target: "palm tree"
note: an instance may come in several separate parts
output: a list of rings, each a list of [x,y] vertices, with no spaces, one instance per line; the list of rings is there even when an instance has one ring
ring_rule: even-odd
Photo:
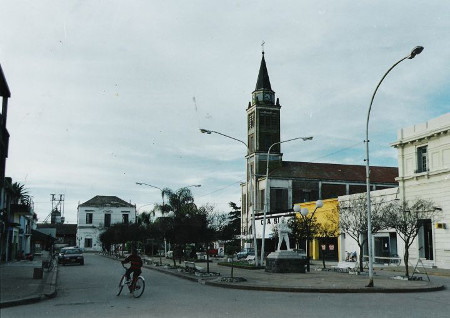
[[[194,198],[190,189],[185,187],[174,191],[168,188],[163,189],[162,193],[163,199],[163,204],[155,206],[160,210],[163,215],[172,211],[176,215],[189,213],[189,211],[193,211],[196,209],[196,205],[194,203]],[[168,200],[168,203],[164,203],[165,196]]]
[[[11,189],[12,197],[12,203],[15,204],[22,204],[29,205],[30,203],[30,196],[28,193],[28,189],[25,188],[25,185],[21,184],[17,182],[14,182],[11,186],[10,191]]]

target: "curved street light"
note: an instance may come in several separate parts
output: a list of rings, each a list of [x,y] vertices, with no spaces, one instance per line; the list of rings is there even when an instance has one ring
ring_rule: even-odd
[[[260,264],[263,265],[264,256],[265,250],[265,237],[266,221],[266,217],[269,207],[268,208],[270,195],[269,174],[269,158],[272,147],[279,144],[301,139],[304,141],[311,140],[314,138],[311,136],[308,137],[299,137],[286,140],[274,143],[270,146],[267,152],[266,159],[266,180],[265,201],[263,219],[262,245],[261,246],[261,255]]]
[[[253,240],[254,248],[255,266],[258,266],[257,246],[255,220],[255,215],[256,211],[255,200],[256,193],[253,193],[253,172],[250,166],[250,187],[249,191],[252,197],[252,204],[253,208],[252,219],[252,224]],[[247,144],[243,141],[239,139],[233,137],[216,131],[200,128],[200,132],[203,133],[210,134],[214,133],[239,142],[243,144],[246,147],[247,151],[247,156],[249,155],[250,151],[250,150]],[[248,169],[248,158],[247,160],[247,171]]]
[[[367,287],[374,287],[373,276],[373,266],[372,243],[371,212],[370,187],[370,177],[369,154],[369,140],[368,135],[369,123],[369,119],[372,106],[375,96],[381,84],[390,71],[400,63],[407,59],[412,59],[423,51],[424,47],[420,46],[415,46],[412,50],[410,54],[401,59],[392,66],[384,75],[379,82],[372,96],[370,104],[367,115],[366,128],[366,137],[365,141],[366,147],[366,156],[365,160],[366,164],[366,178],[367,200],[367,221],[368,229],[367,233],[368,239],[368,246],[369,268],[369,282]]]

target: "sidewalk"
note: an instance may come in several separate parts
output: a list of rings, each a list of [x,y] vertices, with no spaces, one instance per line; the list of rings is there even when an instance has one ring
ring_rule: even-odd
[[[0,264],[0,308],[2,308],[37,302],[45,298],[51,298],[56,296],[57,265],[50,273],[44,271],[42,279],[33,279],[34,267],[41,267],[41,261],[39,257],[36,258],[32,261],[16,261]]]
[[[368,282],[367,273],[360,275],[351,275],[346,273],[331,271],[320,271],[316,269],[322,268],[322,264],[313,262],[309,273],[269,273],[262,269],[250,270],[235,268],[233,278],[244,278],[244,281],[233,282],[229,279],[231,272],[231,267],[217,265],[218,261],[214,259],[210,264],[210,272],[220,273],[220,276],[207,277],[199,273],[195,274],[170,268],[173,264],[172,260],[162,259],[163,263],[168,266],[156,266],[149,262],[153,261],[159,264],[159,258],[146,259],[148,264],[144,266],[153,270],[198,282],[205,285],[228,288],[254,290],[296,292],[339,293],[396,293],[437,291],[446,288],[441,284],[434,283],[433,275],[445,276],[450,277],[450,270],[434,269],[427,269],[431,282],[428,281],[426,275],[417,275],[424,280],[409,281],[392,278],[404,274],[404,268],[400,267],[375,267],[374,282],[375,287],[365,287]],[[195,263],[206,271],[207,263]],[[334,264],[327,264],[328,269]]]

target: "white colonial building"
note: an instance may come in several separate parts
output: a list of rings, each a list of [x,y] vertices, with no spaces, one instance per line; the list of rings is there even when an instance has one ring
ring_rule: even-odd
[[[79,204],[77,214],[77,245],[87,251],[102,251],[102,246],[99,237],[107,228],[116,223],[134,223],[136,219],[136,206],[121,199],[115,196],[97,196],[81,204]]]
[[[439,117],[411,127],[401,129],[398,133],[398,140],[391,145],[398,149],[399,178],[398,178],[401,200],[413,200],[417,197],[433,201],[441,213],[435,220],[424,220],[424,225],[413,248],[410,252],[413,259],[420,257],[432,265],[443,268],[450,268],[450,112]]]
[[[371,197],[386,202],[393,200],[412,201],[419,198],[433,201],[437,212],[435,219],[422,220],[422,227],[415,241],[410,248],[410,264],[415,265],[420,259],[425,266],[444,268],[450,268],[450,112],[439,117],[411,127],[400,129],[398,133],[398,140],[391,145],[398,149],[399,176],[396,180],[400,183],[398,188],[375,191],[371,191]],[[373,253],[376,261],[382,261],[384,256],[398,254],[402,259],[404,254],[404,243],[396,234],[394,230],[386,230],[374,234],[373,241]],[[344,260],[346,251],[358,251],[358,246],[349,236],[341,235],[341,247],[340,260]],[[339,200],[340,204],[344,201],[349,200],[350,196],[340,196]]]

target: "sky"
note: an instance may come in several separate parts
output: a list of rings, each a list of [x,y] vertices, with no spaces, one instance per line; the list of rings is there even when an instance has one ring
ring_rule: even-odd
[[[263,43],[271,85],[281,103],[281,140],[304,136],[314,136],[311,142],[294,141],[282,145],[283,160],[364,165],[365,152],[364,143],[367,112],[374,89],[389,68],[419,45],[426,49],[415,58],[402,61],[384,80],[376,95],[371,112],[369,131],[371,165],[397,166],[397,152],[389,145],[397,140],[397,131],[450,112],[450,1],[374,1],[214,1],[208,0],[174,1],[68,0],[38,1],[4,0],[0,6],[0,61],[10,89],[7,127],[11,136],[5,174],[25,186],[33,199],[40,223],[51,213],[51,194],[65,194],[64,215],[67,223],[76,223],[78,205],[98,195],[114,195],[137,206],[138,213],[151,210],[155,203],[162,203],[159,189],[135,184],[142,182],[158,187],[175,189],[195,184],[202,185],[192,190],[197,205],[212,204],[218,212],[230,212],[229,201],[240,203],[240,182],[245,180],[245,146],[219,135],[200,134],[199,128],[211,129],[246,141],[246,109],[257,80]]]

